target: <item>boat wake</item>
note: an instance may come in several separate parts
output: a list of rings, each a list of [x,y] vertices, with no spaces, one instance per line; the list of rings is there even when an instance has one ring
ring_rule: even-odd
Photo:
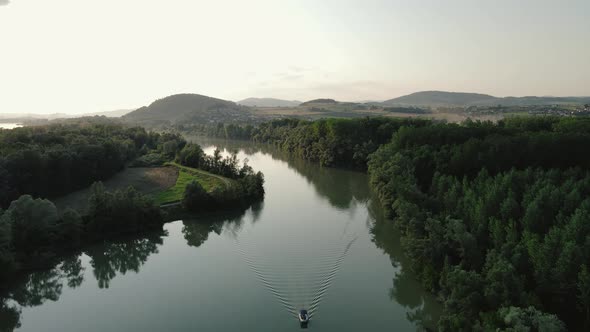
[[[310,317],[314,316],[322,300],[339,272],[341,265],[357,238],[356,236],[342,237],[333,243],[322,244],[305,242],[281,243],[270,250],[264,250],[265,246],[260,243],[236,239],[238,250],[247,264],[265,288],[269,290],[278,301],[290,314],[297,316],[301,308],[307,309]]]

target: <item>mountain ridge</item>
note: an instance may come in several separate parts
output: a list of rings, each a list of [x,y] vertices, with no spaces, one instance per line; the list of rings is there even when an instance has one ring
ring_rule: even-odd
[[[273,98],[262,98],[250,97],[252,98],[247,98],[236,102],[237,104],[252,107],[295,107],[299,106],[302,102],[297,100],[288,100]]]
[[[434,90],[430,91],[421,91],[387,100],[381,104],[385,105],[420,106],[462,106],[495,105],[500,104],[504,106],[518,106],[541,105],[554,104],[577,103],[586,103],[590,102],[590,97],[559,97],[545,96],[541,97],[533,96],[516,97],[512,96],[506,97],[498,97],[486,94],[476,93],[439,91]]]

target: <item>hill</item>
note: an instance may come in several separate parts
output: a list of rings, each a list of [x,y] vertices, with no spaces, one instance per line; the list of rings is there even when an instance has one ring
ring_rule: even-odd
[[[316,99],[305,102],[300,104],[300,106],[306,106],[314,104],[337,104],[338,102],[333,99],[329,99],[323,98],[325,99]]]
[[[473,93],[450,92],[438,91],[425,91],[414,93],[404,96],[384,101],[383,104],[388,105],[403,105],[426,106],[459,106],[486,103],[490,102],[492,103],[499,98],[490,95]]]
[[[590,97],[539,97],[535,96],[515,97],[497,97],[485,94],[456,92],[434,91],[423,91],[392,99],[383,102],[384,105],[409,106],[472,106],[483,105],[523,106],[542,105],[567,104],[584,104],[590,102]]]
[[[295,107],[299,106],[302,102],[295,100],[286,100],[271,98],[249,98],[242,100],[238,101],[237,104],[252,107]]]
[[[247,107],[240,106],[233,102],[201,95],[195,94],[177,94],[157,100],[148,106],[142,107],[122,117],[123,121],[144,125],[178,124],[192,122],[235,122],[247,120],[249,113]]]

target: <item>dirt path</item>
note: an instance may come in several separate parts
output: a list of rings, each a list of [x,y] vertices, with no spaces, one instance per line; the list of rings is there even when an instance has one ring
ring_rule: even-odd
[[[153,168],[128,168],[109,179],[103,182],[106,190],[111,191],[122,189],[132,186],[140,192],[146,194],[153,194],[167,189],[175,185],[179,170],[175,167],[155,167]],[[86,188],[52,200],[60,212],[64,210],[68,207],[72,208],[82,213],[85,211],[90,193],[90,188]]]

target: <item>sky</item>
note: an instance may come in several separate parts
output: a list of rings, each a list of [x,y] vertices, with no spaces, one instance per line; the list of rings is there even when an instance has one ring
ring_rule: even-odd
[[[318,98],[332,98],[345,101],[389,99],[417,91],[436,90],[487,93],[498,96],[521,96],[530,95],[575,96],[590,95],[590,0],[495,0],[418,0],[414,1],[376,0],[234,0],[0,0],[0,113],[83,113],[135,108],[150,104],[153,100],[177,93],[196,93],[234,101],[249,97],[270,97],[302,101]]]

